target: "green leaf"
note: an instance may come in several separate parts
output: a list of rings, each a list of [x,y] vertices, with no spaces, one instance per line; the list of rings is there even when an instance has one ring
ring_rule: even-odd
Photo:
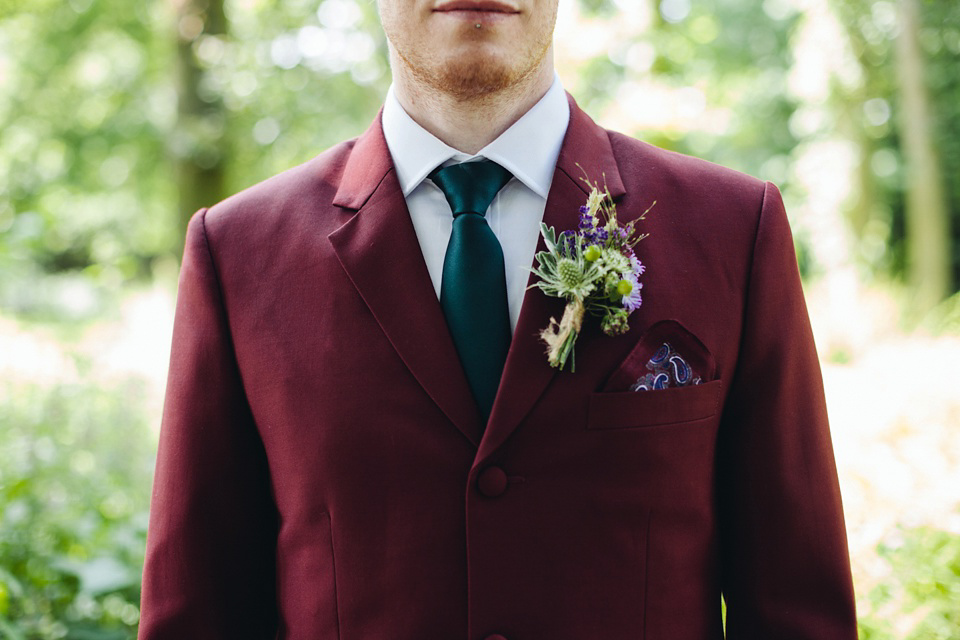
[[[549,252],[555,254],[557,250],[556,241],[556,236],[554,228],[548,226],[544,223],[541,222],[541,234],[543,237],[546,245]]]

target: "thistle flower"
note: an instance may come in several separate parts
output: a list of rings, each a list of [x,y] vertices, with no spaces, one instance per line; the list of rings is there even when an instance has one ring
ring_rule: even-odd
[[[541,252],[537,255],[538,267],[532,271],[541,279],[535,284],[548,295],[564,298],[569,301],[577,299],[584,300],[596,289],[595,282],[602,274],[595,264],[585,260],[579,235],[564,232],[557,241],[554,230],[541,223],[541,230],[548,248],[547,252]]]

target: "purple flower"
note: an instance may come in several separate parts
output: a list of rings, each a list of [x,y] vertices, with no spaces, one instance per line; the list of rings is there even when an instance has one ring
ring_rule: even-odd
[[[587,213],[580,216],[579,226],[579,230],[584,233],[588,232],[592,232],[594,228],[594,221],[592,217]]]
[[[630,292],[622,297],[621,303],[628,314],[631,313],[642,305],[641,290],[643,286],[639,281],[636,274],[631,273],[626,275],[624,279],[631,283],[632,287]]]
[[[563,231],[558,238],[558,247],[563,254],[567,255],[571,255],[576,251],[577,238],[575,233],[570,231]]]

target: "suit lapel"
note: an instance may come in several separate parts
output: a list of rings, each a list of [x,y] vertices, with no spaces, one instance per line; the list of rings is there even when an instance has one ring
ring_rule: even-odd
[[[382,131],[379,115],[366,133],[357,140],[344,168],[333,205],[358,211],[348,222],[328,236],[341,264],[388,339],[420,385],[470,442],[479,447],[475,463],[482,464],[517,428],[543,394],[557,372],[548,365],[539,334],[553,316],[559,318],[563,311],[564,301],[546,296],[537,288],[526,291],[498,393],[488,424],[484,429],[431,282]],[[571,114],[544,213],[544,222],[560,231],[577,228],[579,211],[589,190],[581,177],[607,184],[614,200],[625,193],[608,134],[587,116],[568,94]],[[537,251],[545,250],[541,237]]]
[[[469,388],[423,259],[421,250],[386,146],[379,117],[357,142],[346,164],[334,205],[358,210],[351,219],[328,237],[344,269],[392,345],[418,382],[449,419],[477,447],[482,427],[476,405]]]
[[[544,346],[539,337],[540,331],[546,327],[551,317],[561,318],[565,301],[545,296],[538,288],[527,288],[496,400],[474,464],[482,464],[510,435],[520,424],[543,394],[552,379],[559,372],[548,365]],[[594,182],[606,183],[614,199],[623,195],[624,189],[607,132],[592,121],[568,94],[570,121],[559,156],[542,221],[558,231],[576,229],[579,222],[579,207],[584,203],[590,188],[580,179],[585,176]],[[546,250],[541,236],[536,251]],[[531,275],[527,285],[532,285],[536,279]],[[578,342],[578,347],[583,346],[583,335]],[[560,375],[571,375],[568,370]]]

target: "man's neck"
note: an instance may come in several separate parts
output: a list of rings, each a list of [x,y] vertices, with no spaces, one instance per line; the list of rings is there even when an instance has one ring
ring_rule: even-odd
[[[551,87],[554,77],[552,56],[548,55],[539,69],[514,85],[494,94],[487,94],[466,102],[418,83],[402,65],[394,65],[394,92],[401,105],[414,121],[446,144],[466,154],[474,155],[505,131],[538,102]]]

